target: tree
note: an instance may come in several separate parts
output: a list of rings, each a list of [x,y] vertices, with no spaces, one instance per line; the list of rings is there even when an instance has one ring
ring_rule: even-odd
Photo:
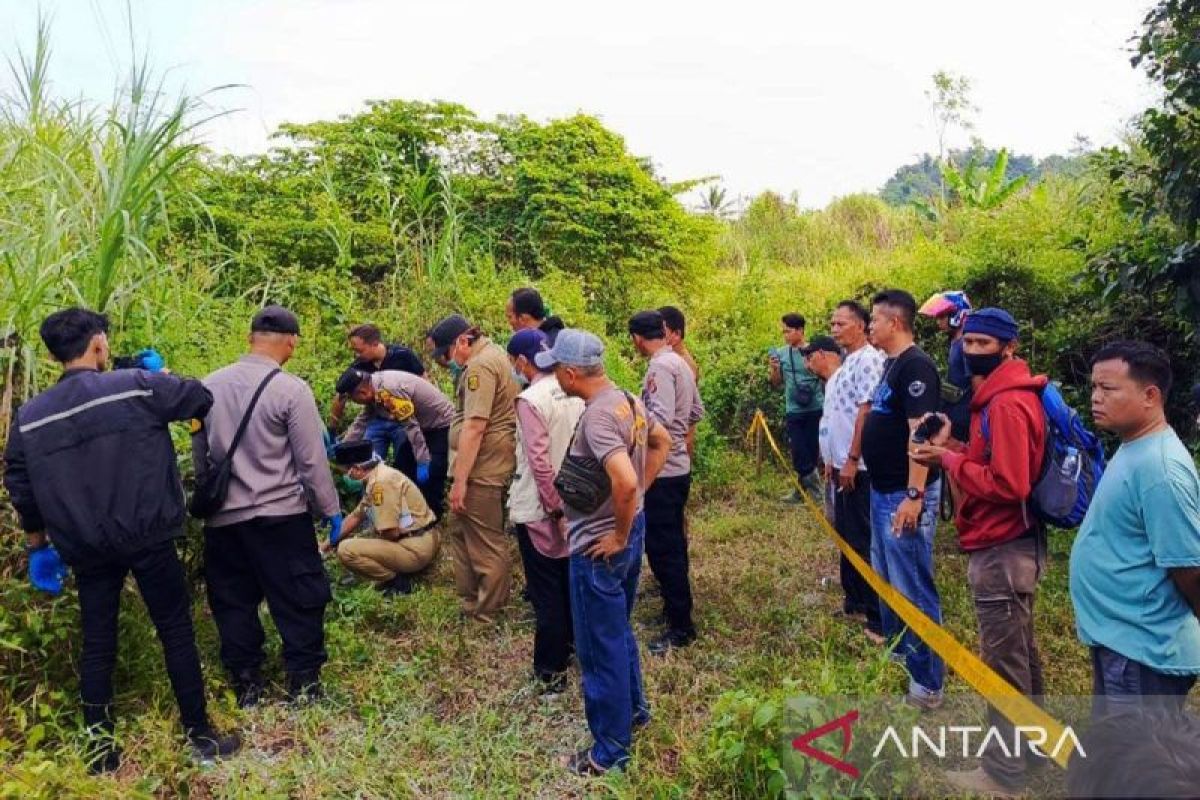
[[[940,69],[932,75],[933,88],[925,93],[929,101],[935,124],[938,148],[937,162],[940,166],[945,162],[946,148],[946,139],[952,127],[957,127],[965,131],[973,130],[974,124],[971,116],[979,110],[971,101],[970,96],[971,83],[969,79]],[[943,179],[941,183],[942,195],[942,203],[946,201],[946,187]]]

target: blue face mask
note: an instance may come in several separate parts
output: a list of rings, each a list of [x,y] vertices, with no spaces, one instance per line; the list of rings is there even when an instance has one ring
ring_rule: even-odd
[[[528,386],[529,382],[521,372],[514,367],[512,370],[513,377],[519,386],[524,387]]]

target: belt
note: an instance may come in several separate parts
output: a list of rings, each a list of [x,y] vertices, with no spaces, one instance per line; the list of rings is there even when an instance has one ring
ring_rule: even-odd
[[[403,533],[400,535],[399,540],[420,536],[435,528],[438,524],[438,520],[435,521],[419,529]]]

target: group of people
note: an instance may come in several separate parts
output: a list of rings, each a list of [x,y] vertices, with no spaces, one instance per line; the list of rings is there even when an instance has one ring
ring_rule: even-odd
[[[1161,350],[1141,342],[1115,342],[1101,347],[1092,358],[1091,412],[1096,425],[1120,438],[1120,446],[1096,485],[1087,485],[1089,475],[1099,472],[1084,452],[1067,452],[1066,475],[1049,474],[1053,436],[1062,435],[1046,405],[1048,396],[1062,398],[1018,356],[1020,324],[999,307],[973,310],[963,292],[941,292],[919,308],[909,293],[890,289],[874,296],[870,310],[850,299],[838,304],[829,321],[830,334],[806,340],[804,319],[796,313],[782,317],[785,346],[769,353],[770,379],[786,386],[789,440],[800,483],[824,500],[817,471],[823,469],[834,528],[873,569],[935,622],[941,623],[941,604],[934,578],[934,537],[943,493],[951,497],[958,544],[968,555],[967,578],[976,610],[981,659],[1014,688],[1037,701],[1045,692],[1041,659],[1034,633],[1035,596],[1046,566],[1048,527],[1038,501],[1046,481],[1064,480],[1089,502],[1070,556],[1070,588],[1080,640],[1091,649],[1095,718],[1140,708],[1177,716],[1200,673],[1200,485],[1194,460],[1165,418],[1165,402],[1173,383],[1170,361]],[[910,676],[907,700],[921,710],[941,706],[945,669],[940,657],[903,625],[843,555],[841,567],[844,615],[861,617],[871,642],[894,647],[892,658],[903,660]],[[1032,756],[991,746],[976,770],[947,773],[947,779],[962,790],[1003,797],[1023,791]],[[949,386],[944,386],[933,360],[914,343],[914,324],[919,312],[935,318],[951,338]],[[1012,724],[993,709],[990,722],[1012,741]]]
[[[41,338],[64,371],[59,383],[20,406],[7,443],[5,483],[26,534],[34,586],[59,590],[66,565],[74,572],[82,614],[81,692],[94,772],[112,771],[120,764],[112,706],[119,596],[127,574],[133,574],[158,633],[186,735],[195,757],[204,761],[237,752],[241,739],[214,731],[208,717],[184,574],[173,540],[182,535],[186,504],[167,423],[190,420],[197,489],[189,510],[203,521],[205,586],[220,643],[220,659],[240,707],[255,707],[267,695],[259,605],[265,600],[281,639],[288,701],[305,704],[323,695],[320,672],[326,660],[324,614],[333,592],[322,558],[331,557],[390,596],[411,593],[413,576],[429,568],[446,539],[464,619],[490,625],[508,602],[513,573],[506,520],[515,535],[536,620],[532,671],[547,695],[564,690],[572,656],[579,665],[592,746],[564,758],[564,765],[580,774],[600,774],[627,761],[634,731],[649,720],[631,614],[644,551],[661,589],[666,627],[647,649],[660,656],[695,640],[685,515],[696,424],[703,418],[695,363],[683,344],[686,320],[674,307],[639,312],[627,323],[632,345],[649,363],[638,397],[617,387],[606,375],[602,339],[550,317],[536,290],[513,291],[505,310],[513,332],[503,348],[459,313],[442,318],[426,334],[428,355],[454,375],[454,400],[427,378],[421,358],[406,346],[386,344],[378,328],[364,323],[346,337],[355,359],[338,378],[327,424],[307,382],[284,370],[302,334],[295,313],[273,304],[252,319],[246,355],[199,381],[170,374],[159,363],[109,371],[108,320],[82,307],[55,312],[41,324]],[[344,517],[339,488],[362,496]],[[341,433],[349,402],[361,407]]]

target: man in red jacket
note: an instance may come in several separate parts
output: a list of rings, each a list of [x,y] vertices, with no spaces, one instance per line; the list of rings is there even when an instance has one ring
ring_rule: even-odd
[[[986,308],[969,316],[964,327],[964,355],[975,386],[971,403],[970,444],[965,446],[949,438],[950,426],[943,416],[943,428],[926,444],[914,444],[912,458],[931,466],[942,466],[962,491],[956,522],[960,546],[969,555],[968,578],[977,612],[982,660],[1020,692],[1036,698],[1043,693],[1042,668],[1034,636],[1033,613],[1038,582],[1045,565],[1045,532],[1027,504],[1041,470],[1046,440],[1046,425],[1039,392],[1048,382],[1046,376],[1033,376],[1026,361],[1016,357],[1018,326],[1012,316],[1002,309]],[[985,749],[981,767],[971,771],[947,773],[947,778],[954,786],[976,793],[1009,796],[1020,793],[1026,781],[1026,761],[1039,758],[1031,753],[1010,755],[994,745]],[[990,719],[1011,747],[1013,729],[993,707]]]

